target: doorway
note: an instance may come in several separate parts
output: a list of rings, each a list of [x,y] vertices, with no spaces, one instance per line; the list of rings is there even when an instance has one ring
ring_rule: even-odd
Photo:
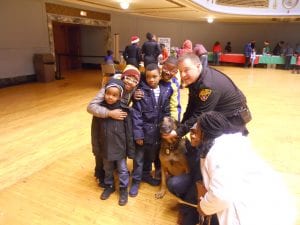
[[[80,25],[76,24],[70,24],[53,21],[53,32],[54,44],[55,54],[58,58],[58,62],[61,70],[80,69],[81,67],[81,37],[81,32]]]

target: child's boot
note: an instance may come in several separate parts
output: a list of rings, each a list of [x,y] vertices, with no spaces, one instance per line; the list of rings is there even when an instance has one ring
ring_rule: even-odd
[[[104,200],[108,199],[111,194],[115,191],[115,189],[113,185],[109,185],[111,186],[106,186],[100,197],[100,199]]]
[[[133,179],[132,182],[131,187],[129,192],[129,196],[131,197],[135,197],[137,196],[140,183],[141,182]]]
[[[122,187],[121,189],[120,187],[119,194],[119,205],[122,206],[126,205],[128,201],[128,192],[127,187]]]

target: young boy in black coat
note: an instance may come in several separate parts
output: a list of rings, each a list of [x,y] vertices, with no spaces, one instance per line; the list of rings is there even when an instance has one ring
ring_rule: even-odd
[[[122,206],[126,204],[128,200],[128,193],[127,189],[129,181],[129,176],[126,159],[127,156],[126,149],[132,149],[135,147],[128,145],[133,145],[132,138],[131,140],[132,135],[126,135],[130,133],[130,131],[128,128],[128,121],[126,119],[122,120],[117,120],[110,118],[98,118],[100,127],[99,132],[99,141],[100,143],[103,162],[105,173],[105,177],[104,182],[106,187],[100,197],[103,201],[104,200],[108,199],[111,194],[115,191],[114,178],[113,173],[114,175],[115,163],[117,166],[120,192],[119,203]],[[110,110],[118,109],[122,109],[120,100],[123,92],[124,83],[120,80],[116,79],[111,79],[105,87],[104,101],[100,104],[106,107]]]

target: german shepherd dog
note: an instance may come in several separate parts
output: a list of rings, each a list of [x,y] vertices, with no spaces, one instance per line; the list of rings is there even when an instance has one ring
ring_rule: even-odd
[[[159,158],[161,163],[161,184],[160,189],[155,195],[156,198],[162,198],[166,193],[166,178],[169,176],[177,176],[189,172],[189,168],[187,160],[185,153],[186,153],[186,145],[185,147],[186,139],[184,138],[180,138],[174,143],[169,143],[165,140],[162,141],[159,154]],[[163,121],[160,127],[160,133],[169,133],[173,130],[177,128],[178,122],[171,117],[164,117]]]

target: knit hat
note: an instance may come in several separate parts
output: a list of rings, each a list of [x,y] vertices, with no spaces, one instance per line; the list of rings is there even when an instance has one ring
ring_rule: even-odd
[[[122,79],[126,76],[134,77],[138,82],[140,79],[140,72],[135,66],[131,65],[127,65],[123,71],[122,74],[121,79]]]
[[[120,90],[120,94],[121,96],[123,95],[124,83],[119,79],[117,79],[111,78],[107,84],[105,86],[105,92],[108,88],[113,87],[115,87],[119,89]]]
[[[139,42],[140,40],[138,36],[132,36],[131,39],[131,44],[134,44]]]

